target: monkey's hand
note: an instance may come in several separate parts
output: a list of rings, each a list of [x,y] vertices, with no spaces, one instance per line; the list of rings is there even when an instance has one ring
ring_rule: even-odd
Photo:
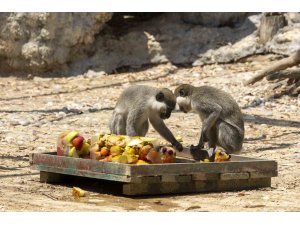
[[[183,151],[183,147],[181,143],[177,142],[171,144],[180,152]]]

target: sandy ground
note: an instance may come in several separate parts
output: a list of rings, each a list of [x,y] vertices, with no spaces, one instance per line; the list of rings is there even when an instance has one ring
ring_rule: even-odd
[[[133,69],[129,71],[108,76],[100,73],[90,73],[74,77],[42,78],[29,76],[25,79],[14,77],[0,77],[0,100],[1,104],[0,117],[0,140],[1,145],[0,158],[0,211],[300,211],[300,98],[284,96],[279,99],[268,100],[267,96],[273,91],[274,84],[264,81],[249,87],[244,87],[241,82],[255,73],[254,72],[271,63],[275,58],[271,56],[259,56],[241,63],[188,68],[179,68],[169,65],[163,65],[146,68]],[[29,162],[29,154],[35,152],[43,152],[55,150],[56,139],[59,133],[66,129],[77,129],[87,137],[101,131],[108,131],[107,124],[117,98],[121,91],[130,83],[146,84],[159,87],[166,86],[173,90],[180,83],[192,83],[197,86],[205,84],[220,88],[232,94],[242,108],[246,116],[246,137],[242,155],[267,159],[274,159],[278,161],[279,176],[272,179],[272,187],[258,190],[249,191],[180,195],[159,196],[143,198],[131,198],[105,193],[99,188],[89,189],[87,197],[75,200],[71,194],[72,184],[56,185],[40,183],[38,172],[30,169]],[[184,139],[184,145],[188,146],[197,142],[201,124],[198,117],[193,114],[184,114],[176,111],[166,122],[175,135],[181,135]],[[148,136],[158,137],[154,130],[150,128]],[[75,183],[80,187],[87,187],[82,183]]]

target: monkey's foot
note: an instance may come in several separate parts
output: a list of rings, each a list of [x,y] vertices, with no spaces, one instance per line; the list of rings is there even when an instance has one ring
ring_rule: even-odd
[[[206,159],[209,159],[209,155],[207,151],[202,149],[198,148],[198,146],[194,146],[192,145],[190,149],[190,153],[192,156],[194,160],[198,161]]]

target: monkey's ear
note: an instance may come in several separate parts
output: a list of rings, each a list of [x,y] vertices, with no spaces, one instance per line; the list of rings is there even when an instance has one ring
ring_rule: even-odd
[[[160,102],[162,102],[164,99],[164,94],[161,92],[159,92],[156,96],[156,100]]]

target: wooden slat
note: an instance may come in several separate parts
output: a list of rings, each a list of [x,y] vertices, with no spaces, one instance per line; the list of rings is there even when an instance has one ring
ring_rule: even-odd
[[[277,164],[275,161],[265,160],[259,161],[243,161],[241,162],[237,161],[233,162],[209,163],[186,163],[166,164],[140,165],[136,167],[131,165],[130,170],[130,176],[144,176],[172,174],[176,174],[181,175],[199,173],[234,173],[245,172],[262,171],[264,172],[277,170]]]
[[[248,179],[250,177],[249,174],[249,173],[242,172],[240,173],[224,173],[220,174],[220,179],[223,180],[227,180],[242,179]]]
[[[192,179],[192,175],[162,175],[161,177],[161,181],[165,183],[166,182],[190,182]]]
[[[42,172],[42,171],[46,172],[62,174],[69,175],[85,177],[100,179],[115,181],[124,182],[131,182],[131,177],[126,176],[122,175],[112,174],[103,173],[95,172],[84,170],[80,170],[72,168],[67,168],[53,167],[42,165],[35,165],[34,168]]]
[[[51,167],[64,168],[68,171],[69,170],[75,170],[88,171],[92,172],[119,175],[125,176],[130,175],[130,166],[125,164],[112,163],[102,162],[94,160],[83,159],[79,158],[75,158],[59,156],[47,154],[40,154],[36,153],[38,154],[33,154],[32,161],[33,164],[38,165],[42,165]]]
[[[138,177],[131,177],[130,180],[131,183],[157,183],[161,182],[161,176],[140,176]]]
[[[51,183],[58,183],[63,182],[63,179],[64,175],[62,174],[48,172],[42,171],[40,171],[40,182]]]
[[[230,191],[243,190],[247,190],[265,187],[269,187],[271,183],[271,178],[258,178],[256,179],[230,180],[217,180],[186,182],[178,183],[180,182],[175,182],[159,183],[155,185],[148,184],[144,183],[140,184],[123,184],[123,195],[151,195],[158,194],[181,193],[192,193],[207,192]]]
[[[192,174],[192,180],[218,180],[220,178],[220,174],[216,173],[198,173],[196,174]]]
[[[256,171],[250,172],[250,178],[259,178],[270,177],[274,177],[278,176],[278,171],[276,170],[272,170],[274,171]]]

